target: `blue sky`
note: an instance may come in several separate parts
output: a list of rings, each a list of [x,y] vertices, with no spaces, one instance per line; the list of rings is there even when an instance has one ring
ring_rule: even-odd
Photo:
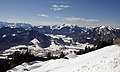
[[[116,27],[120,26],[120,0],[0,0],[0,21],[15,22],[19,22],[30,23],[34,25],[47,25],[64,24],[62,23],[71,24],[76,24],[80,26],[92,26],[107,25],[116,26]]]

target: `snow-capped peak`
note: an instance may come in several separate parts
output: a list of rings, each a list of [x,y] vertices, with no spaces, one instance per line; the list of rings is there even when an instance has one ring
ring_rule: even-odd
[[[41,43],[37,40],[39,39],[34,38],[34,39],[30,41],[31,43],[36,44]]]
[[[109,30],[113,30],[113,27],[109,26],[108,27]]]
[[[7,36],[5,35],[1,36],[4,38]]]
[[[107,27],[103,25],[104,26],[100,26],[100,29],[103,29]]]
[[[68,27],[73,28],[78,25],[70,24],[63,24],[61,25],[56,25],[51,27],[54,29],[62,29],[64,27]]]
[[[109,26],[103,26],[105,25],[101,26],[100,25],[99,29],[104,29],[113,30],[113,27]]]

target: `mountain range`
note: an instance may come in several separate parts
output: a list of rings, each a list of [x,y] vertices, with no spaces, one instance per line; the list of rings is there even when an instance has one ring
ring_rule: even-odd
[[[113,42],[113,40],[120,37],[120,28],[114,28],[110,26],[106,26],[92,27],[82,27],[75,25],[70,25],[66,24],[50,26],[32,26],[31,24],[19,23],[12,23],[4,22],[0,22],[0,50],[4,50],[9,48],[13,46],[22,45],[27,45],[32,44],[29,42],[35,38],[38,39],[40,43],[39,46],[43,48],[46,48],[50,46],[52,42],[52,40],[55,44],[60,45],[74,45],[78,43],[83,43],[81,44],[87,43],[91,44],[96,45],[101,41],[101,42],[104,41],[109,43]],[[58,37],[60,38],[56,38],[52,37],[57,35],[61,35],[66,37],[64,38],[72,38],[68,41],[70,42],[66,42],[63,38]],[[51,36],[52,35],[54,36]]]

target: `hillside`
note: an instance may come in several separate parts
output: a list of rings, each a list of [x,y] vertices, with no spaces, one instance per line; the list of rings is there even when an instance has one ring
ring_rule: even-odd
[[[91,52],[88,53],[83,55],[79,55],[75,58],[76,57],[68,59],[63,59],[51,60],[43,62],[39,61],[35,61],[28,63],[23,63],[23,64],[16,67],[9,71],[14,72],[18,71],[21,72],[119,72],[120,70],[120,46],[116,45],[112,45],[114,46],[109,46],[95,51]]]

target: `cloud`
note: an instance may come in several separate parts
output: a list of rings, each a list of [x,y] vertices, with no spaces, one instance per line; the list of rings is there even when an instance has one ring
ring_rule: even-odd
[[[71,21],[79,21],[81,19],[79,18],[71,17],[69,18],[64,18],[64,20]]]
[[[86,18],[74,17],[70,17],[68,18],[64,18],[64,20],[71,21],[71,22],[75,21],[86,22],[95,22],[100,21],[98,19],[90,18]]]
[[[50,17],[46,14],[37,14],[37,16],[46,17]]]
[[[58,16],[55,18],[59,19],[62,18]]]
[[[56,5],[52,5],[52,7],[50,9],[54,11],[61,11],[61,10],[71,7],[68,5],[62,5],[64,4],[59,5],[55,4]]]

